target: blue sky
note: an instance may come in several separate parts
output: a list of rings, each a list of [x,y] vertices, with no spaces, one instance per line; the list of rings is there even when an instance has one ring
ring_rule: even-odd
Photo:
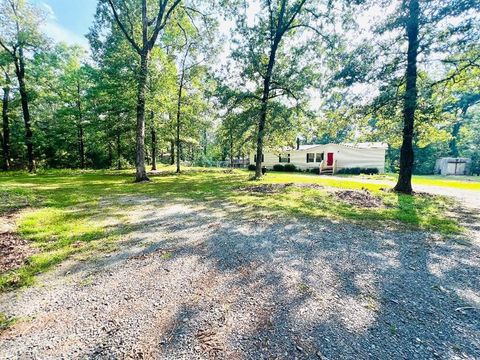
[[[84,36],[92,23],[96,7],[97,0],[33,0],[39,5],[45,9],[49,14],[47,22],[43,27],[44,32],[51,38],[56,41],[62,41],[71,44],[77,44],[82,45],[88,48],[88,42]]]

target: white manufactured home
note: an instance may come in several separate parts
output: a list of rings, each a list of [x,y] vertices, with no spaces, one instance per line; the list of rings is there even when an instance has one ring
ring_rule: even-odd
[[[356,144],[334,144],[312,145],[303,145],[297,146],[297,149],[283,150],[276,152],[266,152],[263,154],[262,165],[268,169],[272,169],[274,165],[281,164],[281,165],[292,164],[298,169],[303,170],[310,170],[315,168],[319,168],[321,173],[335,173],[344,168],[377,168],[380,174],[385,172],[385,157],[388,146],[383,143],[358,143]],[[250,155],[250,164],[256,163],[256,154]]]

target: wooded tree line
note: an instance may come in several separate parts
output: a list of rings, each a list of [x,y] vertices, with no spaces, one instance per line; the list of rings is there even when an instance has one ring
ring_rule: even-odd
[[[261,176],[261,155],[265,150],[294,145],[298,136],[305,142],[382,141],[390,144],[388,160],[392,171],[399,171],[398,191],[410,193],[412,172],[430,173],[437,156],[471,156],[475,167],[480,167],[480,4],[473,0],[402,0],[390,1],[350,0],[322,1],[300,0],[224,0],[217,2],[186,0],[99,0],[94,21],[87,36],[91,49],[52,43],[40,29],[47,14],[28,0],[0,0],[0,60],[2,99],[1,161],[3,169],[70,168],[122,168],[135,165],[137,181],[148,180],[147,165],[155,170],[158,160],[176,165],[179,172],[182,160],[205,166],[215,161],[244,157],[253,152],[257,153],[256,178]]]

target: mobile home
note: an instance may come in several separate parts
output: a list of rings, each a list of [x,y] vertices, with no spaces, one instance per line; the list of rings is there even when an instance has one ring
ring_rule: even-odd
[[[383,143],[358,143],[356,144],[334,144],[312,145],[300,145],[295,149],[289,149],[278,151],[265,152],[262,157],[262,165],[268,169],[272,169],[274,165],[279,164],[283,165],[288,164],[293,164],[297,169],[304,170],[319,168],[321,173],[335,173],[344,168],[377,168],[380,174],[385,172],[385,157],[388,146]],[[256,163],[256,155],[251,153],[250,158],[250,164]]]

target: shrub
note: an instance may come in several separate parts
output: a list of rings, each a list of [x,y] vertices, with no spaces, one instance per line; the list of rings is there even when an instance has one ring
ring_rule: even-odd
[[[284,171],[289,172],[295,172],[297,169],[295,165],[293,164],[286,164],[284,167]]]
[[[371,175],[378,174],[379,172],[378,168],[364,168],[366,169],[362,169],[362,174],[366,174]]]
[[[338,174],[344,174],[359,175],[361,170],[360,168],[343,168],[337,171]]]
[[[312,173],[314,174],[317,174],[317,176],[320,172],[320,170],[318,166],[317,168],[313,168],[308,171]]]
[[[343,168],[341,169],[336,173],[341,174],[347,174],[356,175],[365,174],[369,175],[378,174],[379,172],[380,171],[376,168],[362,168],[357,167],[353,168]]]
[[[250,171],[254,171],[256,170],[256,166],[254,164],[250,164],[249,166],[248,164],[248,170]]]
[[[273,166],[273,170],[276,171],[285,171],[285,166],[280,164],[277,164]]]

